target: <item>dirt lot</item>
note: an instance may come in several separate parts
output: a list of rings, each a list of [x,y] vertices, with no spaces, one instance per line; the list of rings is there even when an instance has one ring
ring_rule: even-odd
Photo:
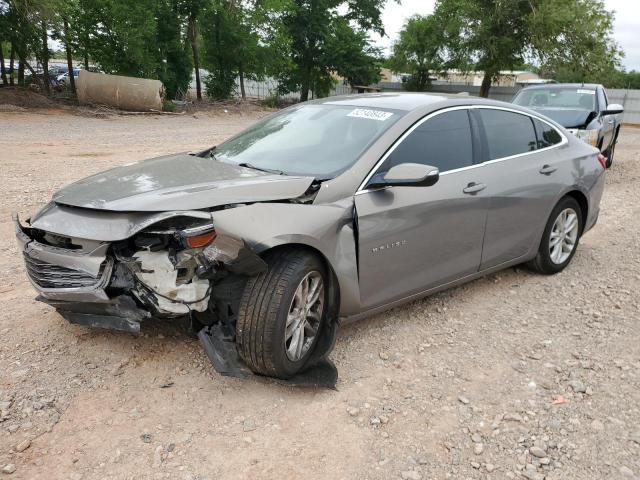
[[[11,479],[269,479],[273,478],[372,479],[611,479],[640,477],[640,130],[624,129],[614,168],[609,171],[599,224],[583,240],[572,265],[560,275],[545,278],[520,269],[511,269],[341,329],[333,357],[341,374],[337,391],[297,390],[258,380],[243,381],[217,376],[196,341],[171,324],[149,326],[141,336],[91,330],[68,324],[51,309],[34,301],[13,236],[10,211],[30,215],[60,186],[108,167],[156,155],[212,145],[253,121],[261,112],[208,113],[195,115],[91,118],[64,111],[10,112],[0,112],[0,465]]]

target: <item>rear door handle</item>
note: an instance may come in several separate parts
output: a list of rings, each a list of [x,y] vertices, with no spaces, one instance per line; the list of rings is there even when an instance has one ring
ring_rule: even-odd
[[[612,124],[616,121],[613,119],[612,119],[608,120],[609,125],[610,124]]]
[[[557,167],[553,167],[549,165],[545,165],[540,169],[539,173],[547,175],[549,175],[556,171],[557,169]]]
[[[463,193],[468,194],[474,194],[479,192],[485,189],[486,185],[482,183],[479,183],[471,182],[463,189]]]

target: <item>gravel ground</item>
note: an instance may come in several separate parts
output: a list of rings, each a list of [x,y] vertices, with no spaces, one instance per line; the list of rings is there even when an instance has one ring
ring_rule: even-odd
[[[8,479],[266,479],[277,478],[370,479],[623,479],[640,477],[640,239],[640,129],[624,128],[613,168],[609,171],[599,224],[584,237],[572,264],[561,274],[546,278],[516,267],[341,329],[333,357],[341,374],[337,392],[290,389],[268,381],[225,379],[213,372],[198,343],[169,322],[150,326],[139,336],[91,330],[66,323],[52,309],[34,301],[13,236],[9,213],[16,209],[26,217],[49,199],[53,191],[65,184],[108,167],[160,154],[188,150],[213,144],[252,122],[262,112],[244,111],[177,116],[135,116],[96,118],[52,110],[0,112],[0,387],[0,469]]]

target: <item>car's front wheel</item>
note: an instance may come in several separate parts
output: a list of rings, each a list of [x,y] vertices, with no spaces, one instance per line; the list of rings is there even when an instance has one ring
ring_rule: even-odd
[[[614,158],[616,144],[617,144],[618,135],[619,131],[616,131],[614,138],[609,148],[606,156],[607,158],[606,163],[606,167],[609,168],[612,166]]]
[[[552,274],[560,272],[569,264],[575,253],[583,228],[581,207],[573,197],[565,197],[558,202],[553,210],[546,225],[537,255],[528,265],[534,270],[546,274]]]
[[[283,249],[266,256],[268,270],[248,280],[241,300],[236,329],[236,338],[239,354],[254,373],[286,379],[292,377],[302,369],[313,352],[327,315],[327,278],[325,269],[321,261],[315,256],[303,250],[291,249]]]

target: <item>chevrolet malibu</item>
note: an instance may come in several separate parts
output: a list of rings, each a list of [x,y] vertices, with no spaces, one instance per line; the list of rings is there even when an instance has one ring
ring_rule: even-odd
[[[376,94],[330,98],[302,103],[274,114],[221,144],[198,153],[170,155],[120,167],[83,179],[55,193],[51,202],[25,223],[13,216],[28,275],[41,301],[49,304],[71,323],[135,332],[155,318],[189,319],[215,368],[226,375],[248,371],[287,380],[310,369],[330,352],[340,320],[354,320],[523,262],[544,275],[560,272],[570,263],[582,235],[596,223],[604,185],[604,158],[597,149],[569,134],[563,127],[535,112],[515,105],[469,97],[414,94]]]

